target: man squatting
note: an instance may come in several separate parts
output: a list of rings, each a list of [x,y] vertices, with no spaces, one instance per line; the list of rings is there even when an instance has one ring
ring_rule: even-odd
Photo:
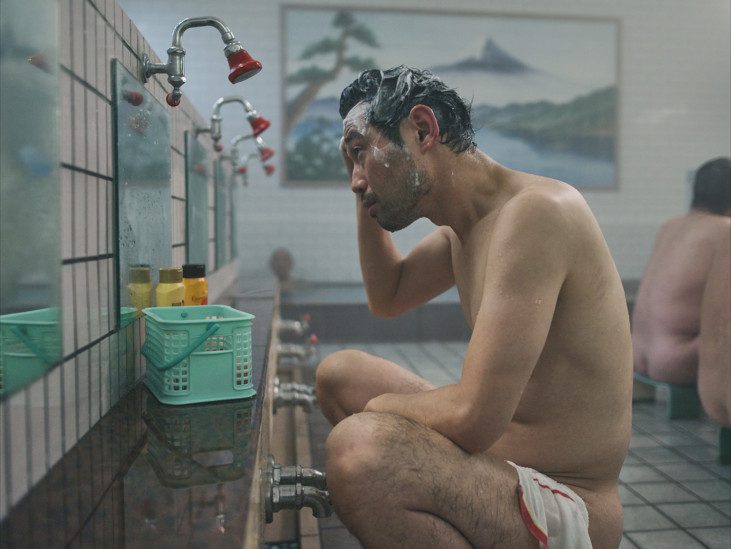
[[[390,361],[355,350],[339,351],[325,358],[317,370],[316,388],[321,409],[334,426],[327,442],[328,485],[334,505],[343,522],[366,547],[499,547],[616,548],[621,540],[623,517],[617,478],[628,448],[631,427],[632,352],[627,308],[621,280],[600,229],[583,196],[567,183],[503,167],[475,146],[469,108],[456,92],[430,73],[401,66],[387,71],[367,70],[343,91],[339,104],[344,128],[340,148],[355,192],[360,262],[371,311],[378,316],[393,317],[415,308],[456,284],[465,316],[472,331],[459,382],[439,388]],[[389,235],[424,217],[438,227],[402,258]]]

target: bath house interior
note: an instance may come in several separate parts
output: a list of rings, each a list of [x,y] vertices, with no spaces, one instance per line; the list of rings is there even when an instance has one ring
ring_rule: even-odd
[[[357,515],[358,499],[342,504],[350,475],[366,475],[333,459],[332,394],[324,392],[320,364],[335,353],[346,361],[358,350],[395,363],[437,387],[458,387],[479,340],[463,288],[452,287],[399,316],[379,314],[369,299],[359,254],[359,223],[371,222],[356,198],[359,155],[342,143],[341,93],[363,70],[403,66],[430,70],[470,104],[475,145],[501,166],[562,181],[590,207],[618,273],[623,332],[636,350],[622,371],[628,427],[612,487],[623,515],[614,536],[603,537],[588,523],[594,546],[630,548],[727,548],[731,546],[731,379],[728,270],[729,202],[728,158],[731,152],[731,5],[728,0],[521,0],[396,0],[372,3],[343,0],[1,0],[0,14],[0,547],[219,547],[316,548],[450,546],[436,541],[418,546],[415,535]],[[676,315],[685,316],[690,350],[679,374],[662,368],[681,359],[672,339],[650,360],[644,334]],[[423,217],[391,234],[378,229],[405,256],[436,227]],[[543,533],[514,494],[499,500],[537,547]],[[720,177],[726,206],[709,210],[694,203],[700,182]],[[485,531],[463,531],[447,523],[465,546],[485,546]],[[698,216],[709,223],[707,238],[688,241],[691,225]],[[592,384],[587,401],[597,402],[613,388]],[[579,349],[610,337],[600,330],[574,345]],[[546,452],[589,452],[597,432],[578,450],[546,448]],[[702,350],[704,340],[721,342],[711,360]],[[685,297],[662,291],[673,283],[688,289]],[[391,490],[418,490],[394,478]],[[447,437],[460,459],[474,458]],[[588,423],[608,418],[593,407]],[[365,131],[353,117],[347,130]],[[660,299],[664,313],[647,312]]]

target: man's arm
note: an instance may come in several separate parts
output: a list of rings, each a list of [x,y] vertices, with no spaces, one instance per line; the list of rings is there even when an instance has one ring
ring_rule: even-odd
[[[441,227],[426,237],[404,258],[397,249],[389,232],[381,228],[375,219],[369,217],[358,196],[356,200],[356,212],[358,228],[358,241],[361,269],[368,298],[369,308],[373,314],[383,317],[396,317],[442,293],[455,284],[451,260],[451,247],[448,233],[451,229]],[[349,175],[353,178],[354,162],[347,156],[342,140],[340,147]]]
[[[371,400],[364,410],[398,414],[415,420],[439,432],[467,451],[473,453],[484,451],[498,440],[512,419],[524,389],[542,352],[553,317],[558,296],[568,271],[570,249],[568,223],[559,201],[540,195],[533,194],[520,197],[504,207],[490,240],[481,305],[465,358],[460,382],[426,392],[408,395],[385,394]]]

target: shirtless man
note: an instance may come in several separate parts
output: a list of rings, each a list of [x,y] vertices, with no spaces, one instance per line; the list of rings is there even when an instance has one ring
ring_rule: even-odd
[[[731,227],[719,241],[714,254],[702,300],[699,342],[698,391],[703,407],[708,415],[724,427],[731,427]]]
[[[688,214],[671,219],[663,224],[656,238],[653,251],[640,284],[632,315],[632,331],[635,370],[659,381],[681,384],[695,383],[697,378],[701,303],[714,251],[719,242],[731,229],[731,187],[729,167],[729,158],[717,158],[702,165],[696,173],[692,204]]]
[[[579,192],[563,182],[506,169],[475,147],[468,108],[456,93],[429,73],[400,67],[387,71],[366,71],[341,94],[340,112],[344,119],[341,147],[356,198],[360,260],[371,311],[379,316],[394,317],[423,303],[456,284],[472,333],[459,383],[438,387],[393,363],[358,351],[341,351],[328,356],[317,369],[317,393],[322,411],[335,426],[328,439],[326,468],[330,493],[340,518],[366,547],[481,547],[524,548],[549,542],[553,548],[617,548],[622,534],[622,510],[616,485],[631,433],[631,343],[623,287],[597,222]],[[402,258],[387,231],[397,231],[424,216],[439,227]]]

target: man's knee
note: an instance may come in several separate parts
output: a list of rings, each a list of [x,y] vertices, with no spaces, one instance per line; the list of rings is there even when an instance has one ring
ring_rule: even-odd
[[[338,493],[349,487],[357,491],[361,485],[376,482],[381,475],[388,475],[390,452],[392,435],[396,435],[397,427],[393,424],[395,420],[402,419],[392,415],[370,412],[364,412],[349,416],[336,425],[328,436],[326,450],[328,482]]]
[[[328,355],[318,366],[316,370],[316,379],[315,384],[317,396],[320,401],[326,400],[334,394],[337,394],[342,387],[346,384],[349,378],[348,371],[353,364],[361,359],[363,354],[359,351],[353,350],[341,350]]]

